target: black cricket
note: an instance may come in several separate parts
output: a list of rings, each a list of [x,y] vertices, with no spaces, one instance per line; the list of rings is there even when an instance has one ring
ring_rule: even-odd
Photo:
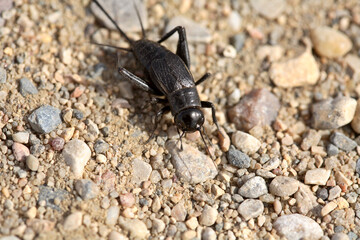
[[[150,137],[147,142],[153,138],[155,130],[162,115],[171,111],[181,139],[186,132],[192,132],[199,131],[206,148],[208,149],[206,142],[201,131],[204,123],[204,115],[201,108],[211,108],[213,121],[219,130],[218,123],[215,114],[215,108],[212,102],[205,101],[201,101],[197,91],[196,86],[209,78],[210,73],[207,73],[195,82],[190,70],[190,58],[186,36],[185,28],[179,25],[166,34],[157,42],[146,39],[144,28],[138,10],[134,4],[135,9],[142,29],[142,39],[135,41],[127,36],[97,0],[92,0],[109,19],[115,26],[121,35],[128,41],[130,48],[123,48],[95,43],[97,45],[113,47],[122,50],[128,51],[133,53],[137,61],[143,66],[145,75],[147,80],[142,79],[122,67],[118,66],[118,71],[122,76],[130,81],[140,88],[158,97],[165,97],[165,99],[159,98],[154,99],[156,102],[166,104],[163,108],[157,112],[155,120],[155,127]],[[176,32],[180,35],[177,46],[176,54],[175,54],[160,44]],[[180,136],[180,130],[183,132]]]

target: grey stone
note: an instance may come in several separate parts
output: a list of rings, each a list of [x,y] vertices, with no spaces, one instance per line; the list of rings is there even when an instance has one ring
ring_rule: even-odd
[[[233,145],[231,145],[229,150],[227,153],[227,158],[230,164],[239,168],[249,168],[251,160],[250,160],[249,156],[242,152],[236,149],[235,148]]]
[[[48,133],[54,130],[57,126],[61,124],[61,111],[58,109],[49,105],[44,105],[35,110],[28,118],[30,124],[33,130],[39,133]]]
[[[263,203],[259,200],[249,199],[244,200],[239,206],[237,211],[239,212],[239,213],[246,221],[252,218],[255,218],[259,216],[263,213],[264,209],[264,207]]]
[[[359,158],[356,163],[356,167],[355,168],[356,172],[360,175],[360,158]]]
[[[330,143],[329,143],[327,147],[327,152],[328,156],[335,156],[339,153],[339,149],[334,145]]]
[[[61,211],[61,208],[57,205],[55,203],[55,198],[60,200],[60,201],[64,200],[68,197],[70,196],[68,192],[64,190],[60,189],[54,189],[50,187],[44,186],[40,186],[39,189],[40,190],[38,198],[38,202],[46,201],[46,206],[56,210]]]
[[[240,195],[247,198],[257,198],[264,194],[268,193],[268,190],[264,179],[258,176],[251,178],[248,180],[240,187],[239,192]]]
[[[94,149],[97,154],[105,153],[109,148],[110,147],[108,143],[102,140],[97,140],[94,145]]]
[[[299,181],[293,178],[288,177],[284,176],[278,176],[274,178],[270,184],[269,188],[271,193],[277,196],[284,197],[293,195],[297,190],[298,192],[299,185]]]
[[[19,81],[19,91],[24,97],[28,95],[38,94],[38,91],[34,84],[27,78],[21,78]]]
[[[99,190],[96,184],[92,181],[88,179],[80,179],[75,182],[75,188],[77,192],[83,200],[88,200],[97,197]]]
[[[334,132],[330,137],[330,141],[336,146],[341,149],[348,152],[356,148],[357,144],[357,143],[348,137],[343,134],[338,132]]]

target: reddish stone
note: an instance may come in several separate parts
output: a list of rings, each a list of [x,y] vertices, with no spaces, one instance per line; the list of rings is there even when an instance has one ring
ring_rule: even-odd
[[[21,161],[26,160],[26,157],[30,155],[30,151],[29,150],[25,145],[15,142],[14,142],[12,146],[12,150],[16,160]]]
[[[276,118],[278,114],[280,107],[280,102],[276,96],[266,89],[256,89],[245,95],[240,101],[240,102],[233,107],[228,111],[229,120],[234,123],[237,129],[242,130],[248,131],[254,127],[257,126],[271,125]]]

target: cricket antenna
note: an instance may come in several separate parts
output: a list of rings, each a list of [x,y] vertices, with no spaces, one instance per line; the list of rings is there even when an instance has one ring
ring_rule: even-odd
[[[134,41],[128,37],[118,25],[115,21],[108,13],[103,7],[97,0],[92,0],[101,10],[108,18],[114,25],[122,36],[131,44]]]
[[[146,36],[145,31],[143,25],[142,19],[141,19],[139,11],[135,2],[136,1],[133,1],[134,7],[139,21],[141,26],[142,34],[143,38],[147,37]]]
[[[198,130],[205,145],[207,151],[213,160],[215,159],[211,153],[207,144],[202,133],[200,127]],[[206,132],[205,134],[205,130],[204,133],[206,136],[207,138]],[[210,143],[211,145],[211,141],[209,141]]]
[[[90,44],[92,44],[103,47],[108,47],[117,49],[125,51],[132,52],[132,49],[128,48],[119,47],[105,44],[101,44],[96,42],[90,42]]]

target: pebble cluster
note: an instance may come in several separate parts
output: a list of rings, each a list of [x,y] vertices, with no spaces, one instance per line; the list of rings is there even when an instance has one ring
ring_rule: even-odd
[[[89,44],[90,40],[127,48],[127,44],[92,1],[44,1],[0,0],[0,240],[35,239],[184,239],[224,240],[243,239],[289,239],[354,240],[360,238],[360,137],[360,33],[360,4],[359,0],[337,1],[296,1],[274,0],[225,1],[205,0],[162,1],[158,0],[135,1],[149,39],[155,40],[178,25],[185,26],[191,57],[191,70],[196,80],[207,72],[212,72],[213,78],[198,87],[201,100],[214,102],[220,127],[219,132],[212,122],[211,111],[205,110],[205,132],[211,142],[207,151],[198,132],[185,135],[180,151],[177,131],[170,114],[163,117],[155,134],[155,139],[145,144],[152,130],[156,107],[151,106],[151,96],[134,87],[115,71],[118,64],[143,77],[132,55]],[[137,14],[130,0],[99,0],[130,37],[136,39],[141,37]],[[175,35],[163,44],[175,51],[177,39]]]

